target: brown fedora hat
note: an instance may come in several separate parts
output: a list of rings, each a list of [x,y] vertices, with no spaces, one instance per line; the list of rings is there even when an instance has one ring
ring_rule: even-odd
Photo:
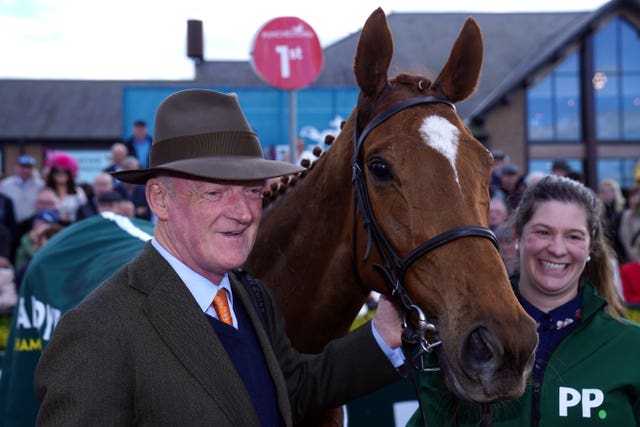
[[[229,180],[258,180],[296,173],[304,169],[285,162],[265,159],[258,138],[249,125],[234,94],[226,94],[211,90],[201,89],[189,89],[170,94],[159,106],[156,113],[153,139],[149,156],[149,167],[145,169],[123,171],[111,173],[116,178],[127,183],[144,184],[150,177],[173,172],[204,179]]]

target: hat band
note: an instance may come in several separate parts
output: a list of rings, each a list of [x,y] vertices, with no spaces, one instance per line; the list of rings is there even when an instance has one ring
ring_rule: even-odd
[[[230,156],[243,156],[260,158],[264,157],[262,150],[255,133],[243,131],[224,131],[220,132],[175,137],[156,142],[151,146],[149,167],[157,167],[168,163],[187,159]]]

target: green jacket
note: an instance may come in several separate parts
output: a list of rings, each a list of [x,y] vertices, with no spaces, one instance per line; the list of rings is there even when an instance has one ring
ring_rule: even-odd
[[[592,426],[640,426],[640,325],[626,320],[620,321],[613,319],[604,309],[606,301],[599,297],[592,285],[587,284],[583,291],[583,317],[580,324],[556,348],[550,358],[540,384],[536,386],[529,383],[524,395],[519,399],[491,405],[491,425],[495,427],[518,426],[554,427],[563,426],[587,427]],[[480,406],[459,400],[447,391],[440,374],[423,374],[420,383],[420,397],[425,409],[428,427],[449,426],[479,426]],[[420,413],[416,412],[406,426],[421,426]]]

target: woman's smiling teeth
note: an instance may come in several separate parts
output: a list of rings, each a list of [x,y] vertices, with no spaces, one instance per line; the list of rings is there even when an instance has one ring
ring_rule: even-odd
[[[546,268],[553,270],[563,270],[569,264],[562,264],[541,260],[541,264]]]

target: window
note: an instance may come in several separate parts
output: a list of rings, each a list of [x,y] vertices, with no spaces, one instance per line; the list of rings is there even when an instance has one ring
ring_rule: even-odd
[[[617,157],[599,157],[596,162],[596,178],[598,182],[606,178],[616,179],[624,188],[632,184],[635,164],[640,160],[633,149],[640,141],[640,54],[640,31],[622,17],[615,17],[593,35],[593,74],[590,78],[594,97],[595,143],[601,147],[616,144],[619,154],[611,154]],[[527,133],[529,142],[536,144],[564,144],[583,141],[581,117],[580,51],[572,54],[535,85],[527,89]],[[531,159],[529,170],[547,170],[551,161],[543,159]],[[580,173],[583,159],[572,159],[572,167]],[[599,149],[600,154],[608,151]],[[623,154],[628,151],[630,155]]]
[[[600,159],[597,163],[597,182],[600,182],[605,179],[613,179],[617,181],[622,188],[630,188],[633,184],[633,176],[637,160],[638,159],[620,158],[609,159]]]
[[[571,55],[560,64],[545,78],[527,91],[528,131],[528,140],[536,142],[567,141],[579,141],[581,137],[580,103],[581,105],[579,77],[579,52]]]
[[[599,142],[619,142],[640,139],[640,58],[638,54],[640,50],[640,39],[638,31],[621,18],[617,18],[594,35],[594,66],[595,72],[592,80],[595,93],[596,125],[596,136]]]
[[[547,174],[551,174],[551,169],[554,159],[537,159],[529,161],[528,168],[529,172],[542,172]],[[578,173],[583,173],[583,165],[581,159],[566,159],[567,162],[572,170]]]

